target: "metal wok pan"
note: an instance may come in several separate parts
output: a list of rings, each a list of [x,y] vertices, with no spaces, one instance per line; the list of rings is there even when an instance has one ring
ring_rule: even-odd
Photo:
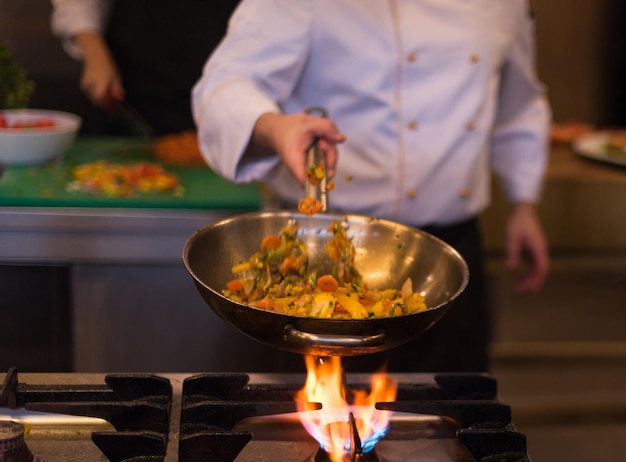
[[[396,347],[417,337],[437,322],[466,287],[470,275],[466,263],[453,248],[430,234],[393,222],[360,215],[324,213],[311,216],[288,211],[252,213],[236,216],[198,230],[186,242],[183,252],[184,263],[206,303],[223,319],[232,326],[252,338],[278,348],[300,354],[350,356],[373,353]],[[327,260],[323,245],[332,235],[326,230],[334,220],[344,220],[357,252],[355,264],[363,276],[363,283],[372,288],[400,288],[407,277],[412,277],[414,291],[425,293],[428,310],[401,316],[361,319],[325,319],[285,315],[251,307],[231,300],[222,295],[222,290],[233,276],[231,270],[233,265],[245,261],[258,250],[262,239],[269,234],[278,234],[292,220],[297,220],[300,236],[307,248],[309,263],[313,267]]]

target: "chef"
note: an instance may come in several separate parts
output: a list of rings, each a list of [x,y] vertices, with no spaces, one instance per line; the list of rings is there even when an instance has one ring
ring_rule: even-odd
[[[346,370],[374,370],[386,364],[389,371],[488,371],[489,317],[485,296],[481,240],[477,216],[489,205],[491,172],[501,181],[511,206],[506,232],[506,264],[513,270],[526,258],[528,264],[514,287],[518,292],[537,292],[548,272],[548,248],[536,213],[546,164],[550,109],[534,68],[533,20],[526,0],[243,0],[233,15],[226,37],[209,59],[191,97],[204,158],[216,171],[234,182],[267,181],[280,204],[293,209],[303,194],[305,148],[316,138],[328,155],[329,170],[336,185],[329,198],[330,209],[390,219],[417,227],[437,235],[459,250],[470,266],[470,285],[443,319],[420,338],[404,347],[345,361]],[[329,112],[330,120],[302,113],[309,107],[323,107]]]
[[[53,8],[51,23],[53,33],[61,39],[66,50],[70,55],[81,60],[83,64],[80,85],[85,94],[97,108],[106,104],[106,98],[125,99],[146,119],[157,135],[194,129],[189,98],[191,88],[200,75],[206,56],[212,51],[224,34],[228,19],[238,0],[199,1],[195,0],[182,0],[175,2],[156,0],[117,1],[113,0],[52,0]],[[103,130],[116,134],[127,134],[124,128],[110,119]]]

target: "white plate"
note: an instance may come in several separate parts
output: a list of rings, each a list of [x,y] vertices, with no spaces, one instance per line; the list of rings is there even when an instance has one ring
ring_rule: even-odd
[[[612,149],[607,146],[610,132],[596,132],[581,136],[573,141],[573,148],[576,153],[586,158],[616,165],[622,166],[626,166],[626,150]]]

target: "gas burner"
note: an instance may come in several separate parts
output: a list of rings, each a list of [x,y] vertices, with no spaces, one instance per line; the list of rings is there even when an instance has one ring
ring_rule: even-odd
[[[341,462],[385,462],[378,458],[375,450],[368,453],[359,453],[349,454],[344,456]],[[306,462],[332,462],[332,460],[327,452],[320,448],[315,455],[305,461]]]
[[[350,436],[349,441],[349,446],[352,450],[343,456],[342,462],[381,462],[377,455],[375,450],[364,452],[358,430],[353,413],[350,413],[348,421],[342,423],[349,427],[349,432]],[[320,447],[310,462],[333,462],[331,457],[326,450]]]

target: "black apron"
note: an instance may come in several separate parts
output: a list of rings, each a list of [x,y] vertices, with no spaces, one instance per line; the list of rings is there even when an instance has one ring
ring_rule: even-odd
[[[441,227],[426,227],[421,229],[440,238],[452,246],[463,256],[469,267],[470,277],[468,285],[441,320],[418,338],[402,346],[383,352],[365,356],[346,358],[343,363],[347,372],[374,372],[385,366],[389,372],[488,372],[490,368],[488,347],[491,339],[491,331],[489,307],[487,303],[483,248],[480,226],[476,218],[456,225]]]
[[[148,0],[123,0],[114,2],[106,36],[106,40],[118,65],[128,102],[142,114],[158,135],[178,132],[194,128],[191,112],[191,89],[200,77],[204,63],[225,34],[229,17],[237,4],[238,0]]]

